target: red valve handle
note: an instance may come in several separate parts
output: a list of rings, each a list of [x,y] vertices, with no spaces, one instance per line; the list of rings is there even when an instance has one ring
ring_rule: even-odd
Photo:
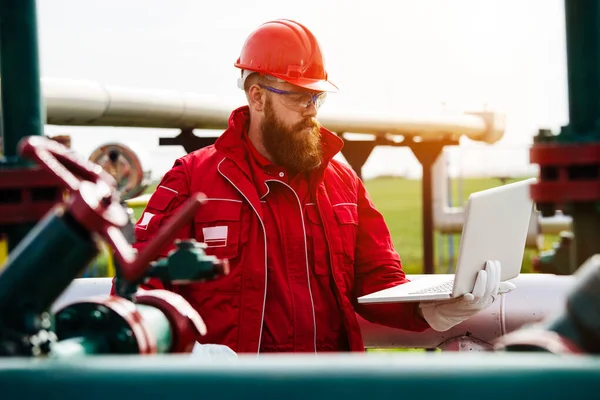
[[[22,139],[19,144],[20,154],[35,161],[63,182],[71,192],[68,208],[71,214],[88,232],[99,236],[112,246],[116,258],[120,266],[123,279],[134,283],[143,277],[151,262],[155,259],[166,244],[173,241],[178,231],[191,220],[205,197],[201,194],[191,195],[182,208],[148,244],[141,253],[137,254],[124,237],[119,228],[127,223],[127,214],[114,196],[117,182],[98,165],[87,160],[83,160],[70,153],[68,148],[57,142],[41,136],[30,136]]]
[[[158,233],[139,254],[135,258],[133,249],[127,242],[120,230],[114,227],[110,227],[103,238],[112,245],[121,268],[121,274],[124,279],[131,282],[135,282],[142,278],[150,263],[159,255],[161,250],[166,244],[174,241],[176,235],[193,217],[198,208],[204,203],[205,196],[200,193],[191,196],[184,204],[182,208]]]
[[[116,181],[112,176],[102,169],[102,167],[87,160],[77,158],[74,154],[70,153],[68,148],[57,142],[41,136],[29,136],[20,141],[19,146],[19,151],[22,156],[32,159],[45,168],[63,182],[68,189],[72,191],[78,191],[81,180],[96,182],[102,181],[112,187],[116,187]]]

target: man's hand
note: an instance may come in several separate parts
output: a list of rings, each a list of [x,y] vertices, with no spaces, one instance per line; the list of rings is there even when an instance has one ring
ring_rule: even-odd
[[[499,261],[487,261],[484,269],[479,272],[472,292],[458,298],[446,301],[421,302],[419,306],[424,318],[435,331],[446,331],[467,319],[473,315],[491,305],[499,294],[507,293],[511,291],[515,288],[514,284],[507,282],[500,282],[501,272],[501,266]]]

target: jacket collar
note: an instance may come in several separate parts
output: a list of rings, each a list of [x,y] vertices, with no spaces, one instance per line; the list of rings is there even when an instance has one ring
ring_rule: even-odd
[[[231,113],[228,123],[228,127],[215,143],[215,149],[231,160],[246,174],[250,176],[248,161],[249,154],[244,142],[244,134],[246,134],[248,129],[250,115],[248,106],[242,106]],[[343,147],[343,140],[333,133],[325,128],[321,126],[321,141],[323,152],[323,162],[319,168],[320,176],[331,160]]]
[[[219,172],[248,200],[258,215],[262,220],[262,209],[260,205],[259,193],[253,181],[250,165],[252,155],[248,151],[244,136],[248,130],[249,120],[249,106],[244,106],[233,111],[229,119],[228,127],[215,143],[215,149],[225,157],[218,165]],[[343,140],[333,133],[322,127],[321,131],[321,141],[323,148],[323,162],[319,168],[310,174],[311,186],[316,189],[322,180],[326,169],[330,161],[343,147]]]

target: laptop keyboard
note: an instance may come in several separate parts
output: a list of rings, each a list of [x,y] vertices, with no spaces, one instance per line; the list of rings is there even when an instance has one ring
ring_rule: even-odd
[[[417,294],[436,293],[440,293],[451,292],[453,288],[453,284],[454,282],[455,281],[451,280],[437,285],[425,288],[418,291],[412,292],[409,294]]]

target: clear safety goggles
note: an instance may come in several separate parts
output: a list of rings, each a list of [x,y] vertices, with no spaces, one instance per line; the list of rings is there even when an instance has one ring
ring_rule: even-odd
[[[310,108],[311,104],[314,104],[317,110],[322,106],[326,98],[327,92],[321,92],[314,94],[284,90],[261,84],[257,84],[262,88],[270,92],[281,95],[282,103],[288,107],[297,111],[304,111]]]

